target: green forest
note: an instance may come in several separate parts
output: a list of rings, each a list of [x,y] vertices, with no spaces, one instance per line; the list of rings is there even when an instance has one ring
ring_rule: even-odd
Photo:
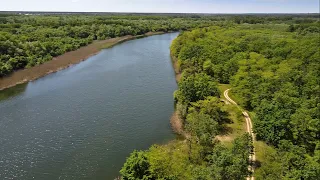
[[[253,175],[257,180],[292,179],[317,180],[320,176],[320,78],[320,24],[318,20],[312,21],[308,20],[294,23],[245,23],[241,20],[235,18],[233,23],[200,28],[182,32],[173,42],[171,46],[171,53],[176,70],[181,73],[181,78],[178,83],[178,89],[174,94],[176,105],[176,110],[184,126],[185,138],[181,140],[176,140],[166,145],[154,145],[149,150],[133,152],[127,160],[120,172],[124,180],[137,179],[233,179],[244,179],[253,172],[248,170],[249,161],[248,156],[252,153],[254,145],[257,156],[257,161],[253,163],[256,168]],[[229,107],[219,99],[222,93],[219,85],[228,84],[231,88],[232,97],[239,103],[241,107],[249,111],[253,121],[253,129],[256,136],[257,142],[253,143],[252,138],[247,134],[238,135],[229,145],[219,141],[216,137],[224,132],[228,124],[235,122],[231,115],[237,110]],[[238,111],[238,118],[242,118]]]
[[[155,32],[160,31],[165,32],[191,29],[191,28],[207,26],[214,23],[210,20],[193,18],[189,17],[146,16],[112,15],[108,16],[88,15],[12,15],[0,15],[0,77],[7,75],[16,70],[34,66],[50,60],[55,57],[69,51],[75,50],[82,46],[87,45],[95,40],[101,40],[128,35],[141,35],[150,32]]]
[[[116,37],[128,35],[141,35],[150,32],[155,32],[159,31],[163,32],[187,30],[199,27],[206,27],[216,24],[241,23],[247,23],[256,24],[254,23],[279,22],[284,21],[294,23],[307,22],[312,23],[317,16],[316,14],[304,15],[285,15],[281,16],[269,15],[262,15],[258,16],[248,15],[237,16],[231,15],[206,15],[184,14],[88,14],[45,14],[13,14],[1,13],[0,18],[0,78],[17,70],[30,67],[41,64],[52,59],[52,58],[70,51],[75,50],[82,46],[86,46],[96,40],[103,40]],[[301,27],[291,27],[294,29],[301,29]]]
[[[320,47],[320,27],[319,14],[271,15],[264,14],[232,15],[188,14],[38,14],[30,15],[1,13],[0,18],[0,78],[10,75],[14,71],[39,65],[67,52],[72,51],[96,41],[128,35],[142,35],[149,32],[166,32],[181,31],[180,35],[173,41],[170,49],[174,68],[177,74],[178,88],[174,94],[176,114],[183,127],[179,138],[163,145],[153,145],[149,149],[132,152],[120,170],[121,178],[125,180],[145,179],[184,180],[188,179],[205,180],[209,179],[224,180],[237,180],[252,176],[259,180],[290,179],[317,180],[320,176]],[[257,141],[243,130],[244,117],[239,109],[223,101],[223,91],[231,87],[231,97],[244,109],[248,111],[253,121],[253,128]],[[235,131],[234,136],[227,142],[220,137],[230,131]],[[254,151],[257,155],[257,162],[251,162],[248,158]],[[248,165],[254,165],[255,171],[248,169]]]

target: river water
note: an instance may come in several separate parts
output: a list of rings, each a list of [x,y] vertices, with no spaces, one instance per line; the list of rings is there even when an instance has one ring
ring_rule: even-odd
[[[170,125],[169,120],[174,110],[173,93],[177,87],[173,68],[171,63],[169,46],[178,33],[170,33],[129,41],[118,45],[110,49],[103,50],[98,54],[79,64],[29,83],[0,92],[0,179],[15,179],[19,180],[38,179],[42,180],[77,179],[112,180],[117,176],[127,156],[135,149],[146,149],[154,143],[164,143],[174,138]]]

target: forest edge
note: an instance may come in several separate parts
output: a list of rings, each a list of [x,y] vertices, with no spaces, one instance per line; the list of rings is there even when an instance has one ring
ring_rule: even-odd
[[[90,44],[86,46],[80,48],[76,50],[67,52],[59,56],[55,57],[51,60],[39,65],[29,68],[18,70],[14,72],[7,76],[0,78],[0,91],[21,84],[36,80],[49,74],[54,73],[67,68],[75,64],[77,64],[88,59],[88,58],[97,54],[103,49],[110,48],[118,44],[131,40],[143,37],[148,37],[148,36],[164,34],[166,32],[148,32],[143,35],[139,35],[135,36],[130,35],[102,40],[97,40]]]

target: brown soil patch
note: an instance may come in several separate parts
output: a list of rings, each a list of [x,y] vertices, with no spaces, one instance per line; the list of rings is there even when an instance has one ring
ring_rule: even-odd
[[[172,57],[173,65],[174,69],[176,74],[180,74],[180,71],[178,67],[178,59],[176,57],[172,56],[170,57]]]
[[[178,111],[175,111],[172,116],[170,120],[171,125],[174,132],[178,134],[183,135],[184,133],[183,127],[183,123],[177,112]]]
[[[215,137],[216,139],[222,142],[229,142],[233,141],[233,138],[229,136],[223,136],[219,135]]]
[[[74,51],[71,51],[64,54],[56,57],[51,60],[44,63],[43,64],[26,69],[19,70],[15,72],[8,76],[0,78],[0,90],[15,86],[15,85],[24,83],[35,80],[48,74],[53,73],[66,68],[74,64],[79,63],[96,54],[104,47],[111,47],[116,44],[129,40],[133,39],[136,37],[129,35],[126,36],[108,39],[106,40],[96,41],[86,46],[80,48]],[[157,35],[158,34],[163,34],[163,32],[150,32],[145,34],[145,36]]]
[[[166,32],[149,32],[145,34],[145,36],[149,36],[156,35],[164,34]]]
[[[179,82],[181,78],[181,74],[176,74],[176,81]]]

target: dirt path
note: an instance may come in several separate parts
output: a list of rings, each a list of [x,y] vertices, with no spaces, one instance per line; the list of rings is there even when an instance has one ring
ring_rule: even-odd
[[[246,111],[242,111],[242,113],[244,116],[246,120],[247,132],[253,137],[253,141],[255,141],[255,136],[252,129],[252,123],[251,119]],[[249,156],[249,158],[250,162],[251,162],[249,167],[248,167],[253,173],[254,171],[253,161],[254,163],[256,159],[255,153],[253,150],[253,154]],[[239,107],[237,103],[231,99],[228,95],[228,93],[230,89],[226,89],[228,90],[224,91],[224,95],[225,97],[230,103],[235,105]],[[247,180],[253,180],[255,179],[252,175],[251,177],[247,177]]]
[[[55,57],[51,60],[39,65],[30,68],[18,70],[7,76],[0,78],[0,90],[12,87],[16,85],[21,84],[32,81],[47,75],[69,67],[75,64],[79,63],[100,52],[104,48],[108,48],[122,42],[140,37],[155,35],[159,34],[163,34],[165,32],[150,32],[143,35],[135,36],[128,35],[126,36],[96,41],[86,46],[80,48],[76,50],[68,52],[62,55]]]

